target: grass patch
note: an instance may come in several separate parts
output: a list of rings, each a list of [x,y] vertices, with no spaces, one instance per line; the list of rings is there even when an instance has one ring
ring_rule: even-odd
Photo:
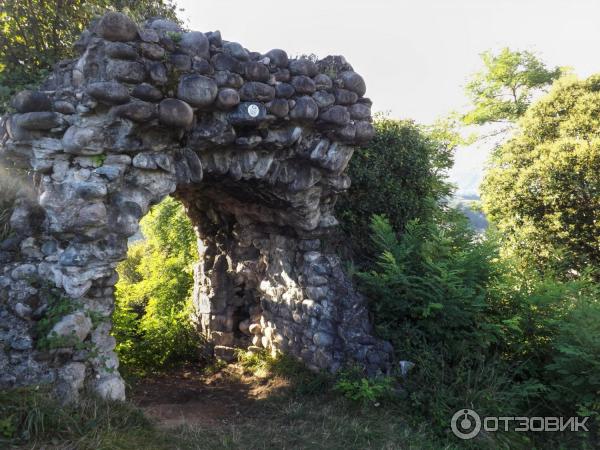
[[[5,240],[10,234],[10,218],[12,214],[14,204],[20,185],[19,180],[8,172],[7,170],[0,168],[0,193],[1,191],[0,200],[0,241]]]
[[[0,447],[41,448],[49,445],[53,448],[102,449],[134,448],[128,442],[144,440],[148,442],[160,442],[161,436],[152,427],[150,423],[139,410],[128,403],[104,401],[93,397],[84,397],[77,405],[63,406],[44,388],[21,388],[9,390],[0,391]],[[143,448],[161,448],[149,446]]]
[[[265,351],[257,352],[250,352],[241,350],[237,354],[238,362],[246,372],[251,374],[259,378],[278,377],[282,378],[290,382],[292,392],[297,395],[307,395],[320,394],[332,387],[334,382],[334,377],[326,372],[321,372],[316,374],[307,369],[305,365],[291,355],[279,353],[274,357]]]

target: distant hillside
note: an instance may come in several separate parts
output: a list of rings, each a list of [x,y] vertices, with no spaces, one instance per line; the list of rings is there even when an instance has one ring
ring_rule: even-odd
[[[483,233],[488,227],[488,222],[484,214],[479,209],[480,197],[475,194],[458,195],[458,194],[448,203],[452,206],[460,210],[468,219],[473,228],[479,233]]]

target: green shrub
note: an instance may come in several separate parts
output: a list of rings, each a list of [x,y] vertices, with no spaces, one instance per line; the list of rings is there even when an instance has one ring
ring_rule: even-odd
[[[550,362],[546,367],[546,378],[548,382],[548,396],[554,403],[562,406],[562,410],[567,413],[598,417],[600,416],[600,288],[596,287],[591,296],[582,297],[575,302],[566,316],[558,325],[558,332],[553,343],[553,354]]]
[[[406,398],[416,416],[432,421],[438,431],[446,428],[453,413],[460,408],[477,405],[480,411],[488,411],[503,406],[507,409],[513,405],[512,393],[505,391],[511,382],[507,364],[491,357],[491,345],[499,339],[499,328],[489,313],[486,288],[495,275],[491,262],[496,256],[496,249],[489,241],[477,240],[463,216],[451,211],[439,213],[436,222],[411,221],[407,224],[405,233],[398,238],[389,221],[383,216],[372,216],[372,240],[379,253],[374,267],[371,271],[358,273],[361,288],[369,297],[376,331],[382,337],[392,342],[398,357],[416,363],[404,383],[406,391]]]
[[[438,221],[429,223],[411,222],[399,239],[386,218],[374,216],[372,221],[373,241],[380,253],[371,272],[358,273],[361,288],[369,295],[377,333],[394,343],[398,357],[416,363],[403,381],[406,402],[415,423],[430,421],[437,433],[444,434],[454,411],[467,407],[483,415],[506,415],[570,416],[574,414],[597,415],[600,387],[598,375],[600,357],[599,309],[600,288],[594,281],[594,273],[584,273],[576,280],[562,281],[549,273],[542,277],[535,269],[524,271],[523,265],[498,257],[498,247],[493,231],[484,238],[475,238],[462,219],[450,212],[438,215]],[[494,437],[508,446],[555,442],[550,437],[506,433]],[[557,441],[586,446],[594,438],[590,436],[559,436]],[[356,383],[344,386],[357,391],[362,387]]]
[[[453,145],[448,143],[448,132],[442,133],[438,130],[432,133],[416,125],[411,121],[394,120],[379,115],[374,122],[376,132],[374,138],[367,146],[356,150],[348,166],[347,173],[352,181],[350,189],[339,198],[336,204],[336,215],[340,220],[342,229],[349,239],[354,261],[361,267],[374,255],[375,251],[370,240],[370,217],[375,214],[385,214],[396,231],[402,233],[410,221],[416,219],[427,221],[437,212],[440,202],[451,194],[451,186],[444,180],[444,172],[452,166]]]
[[[357,368],[349,368],[337,374],[337,380],[334,386],[334,390],[340,393],[345,397],[353,401],[365,404],[369,403],[378,405],[381,401],[391,398],[394,392],[393,388],[394,382],[393,377],[387,377],[383,376],[374,378],[365,378],[361,370]]]

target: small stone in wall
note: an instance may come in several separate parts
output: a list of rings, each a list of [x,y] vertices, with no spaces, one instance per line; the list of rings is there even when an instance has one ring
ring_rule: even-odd
[[[250,57],[247,50],[242,47],[243,46],[236,42],[228,42],[223,45],[225,52],[229,54],[235,58],[241,61],[249,61]]]
[[[288,63],[288,57],[287,53],[283,50],[279,49],[273,49],[266,53],[266,55],[269,59],[271,64],[277,67],[283,68],[287,67]]]
[[[180,100],[174,99],[164,99],[159,106],[159,118],[160,122],[168,126],[172,126],[180,128],[186,128],[192,125],[193,119],[193,110],[188,104]]]
[[[124,401],[125,399],[125,386],[124,382],[120,376],[116,374],[103,377],[96,383],[95,390],[98,395],[102,398],[109,400]]]
[[[307,96],[304,96],[297,99],[295,107],[290,111],[290,117],[297,120],[304,121],[310,121],[314,120],[318,117],[319,109],[316,103],[312,98]]]
[[[216,98],[218,91],[217,83],[210,78],[200,75],[189,75],[181,78],[178,87],[177,96],[191,105],[198,107],[202,107],[210,105]]]
[[[217,95],[216,106],[222,109],[229,109],[235,106],[240,103],[240,97],[238,92],[234,89],[228,88],[220,89]]]
[[[41,92],[25,90],[20,92],[14,96],[11,103],[14,108],[20,113],[47,111],[52,110],[52,105],[47,95]]]
[[[163,96],[160,90],[151,85],[146,83],[143,83],[138,85],[134,88],[132,92],[132,96],[138,98],[142,100],[155,102],[162,100]]]
[[[82,342],[89,334],[92,328],[92,323],[90,318],[83,312],[76,312],[71,314],[64,316],[59,322],[55,324],[50,333],[49,338],[54,335],[66,337],[75,336]]]
[[[127,16],[118,12],[107,12],[102,18],[98,24],[96,30],[99,35],[104,38],[111,41],[131,41],[136,39],[137,35],[137,25]]]
[[[363,96],[366,92],[366,85],[363,78],[355,72],[351,71],[346,71],[341,73],[340,77],[344,88],[351,91],[356,93],[359,96]]]
[[[123,104],[129,101],[129,91],[126,86],[114,81],[112,82],[99,82],[90,84],[86,89],[86,93],[98,101],[109,104]]]
[[[318,69],[315,63],[307,59],[299,59],[293,60],[289,63],[289,69],[292,75],[304,75],[310,77],[315,77],[318,73]]]
[[[193,31],[182,34],[181,40],[179,44],[182,50],[186,53],[193,56],[199,56],[203,58],[209,58],[209,42],[206,36],[201,32]]]

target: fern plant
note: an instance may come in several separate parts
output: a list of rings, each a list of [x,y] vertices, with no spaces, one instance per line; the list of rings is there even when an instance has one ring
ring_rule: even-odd
[[[477,242],[464,220],[453,217],[453,221],[442,223],[412,221],[408,223],[405,233],[399,239],[386,217],[374,215],[371,224],[373,243],[379,253],[372,271],[358,273],[363,289],[371,300],[371,309],[374,315],[376,328],[381,336],[394,342],[398,348],[405,352],[419,342],[424,344],[441,343],[455,354],[486,347],[494,338],[494,326],[485,318],[486,302],[486,286],[492,274],[489,262],[494,256],[494,247],[483,241]]]

